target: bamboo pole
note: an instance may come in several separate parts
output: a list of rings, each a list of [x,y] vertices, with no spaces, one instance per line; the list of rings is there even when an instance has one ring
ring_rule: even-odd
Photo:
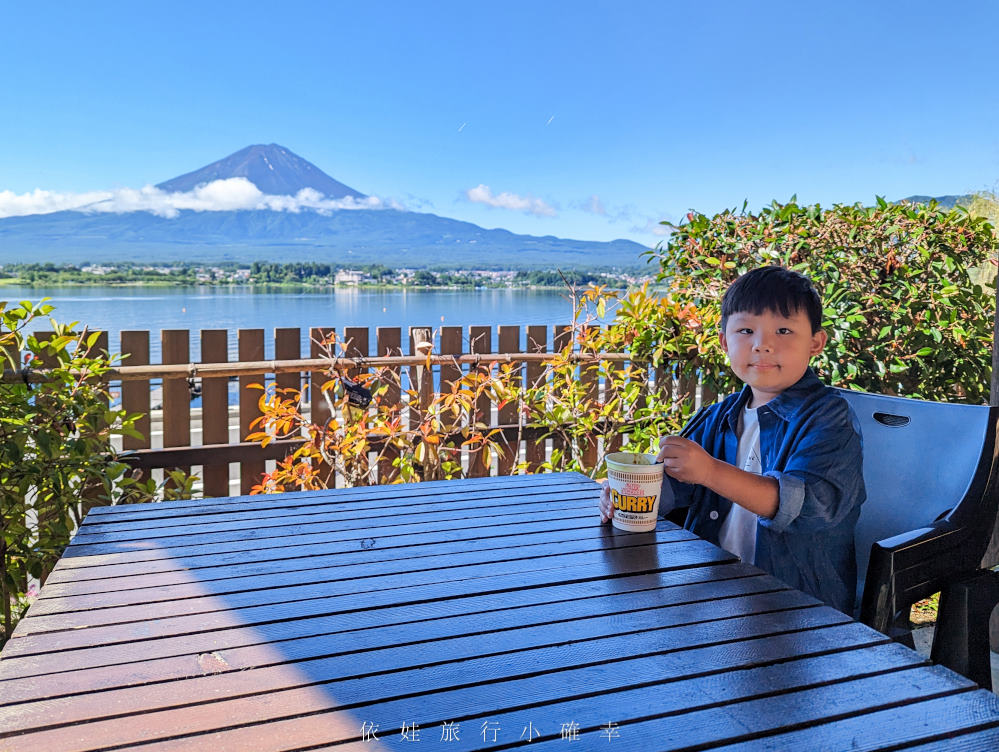
[[[333,364],[328,358],[313,358],[309,359],[211,363],[166,364],[147,366],[125,366],[109,369],[105,378],[112,381],[131,381],[158,377],[245,376],[267,373],[282,373],[329,368]],[[552,353],[496,353],[492,354],[451,356],[433,355],[430,359],[431,365],[450,364],[485,365],[494,362],[543,362],[553,358]],[[426,364],[426,358],[418,356],[388,356],[365,358],[337,358],[334,365],[349,368],[389,366],[413,366]],[[45,369],[5,370],[2,379],[3,383],[22,381],[37,383],[44,381],[48,375]],[[626,353],[604,353],[596,354],[574,353],[569,357],[575,362],[621,361],[630,360],[632,356]]]

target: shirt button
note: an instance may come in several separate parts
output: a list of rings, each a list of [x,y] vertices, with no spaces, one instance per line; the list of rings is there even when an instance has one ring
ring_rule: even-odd
[[[709,513],[709,517],[711,520],[715,520],[719,518],[719,513],[714,510]]]

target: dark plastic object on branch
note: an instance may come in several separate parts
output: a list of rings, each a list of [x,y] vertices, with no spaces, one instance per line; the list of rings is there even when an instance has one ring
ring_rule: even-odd
[[[343,385],[347,395],[347,399],[350,405],[361,408],[365,408],[370,405],[372,398],[371,392],[367,389],[351,379],[345,376],[341,376],[340,379]]]

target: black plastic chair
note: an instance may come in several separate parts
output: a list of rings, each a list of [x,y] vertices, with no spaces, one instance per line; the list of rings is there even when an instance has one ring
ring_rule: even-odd
[[[996,442],[999,407],[938,403],[843,390],[837,390],[850,404],[859,421],[864,447],[864,477],[868,495],[856,529],[859,620],[893,638],[912,646],[908,617],[912,604],[939,591],[942,595],[930,659],[957,671],[985,688],[991,688],[988,628],[989,615],[999,601],[999,574],[988,569],[997,562],[985,560],[995,523],[999,501],[999,467]]]

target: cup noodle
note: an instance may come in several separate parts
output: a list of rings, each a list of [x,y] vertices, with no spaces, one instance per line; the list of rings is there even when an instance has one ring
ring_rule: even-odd
[[[655,455],[621,452],[608,455],[606,459],[611,497],[614,509],[613,526],[621,530],[631,532],[647,532],[655,529],[664,477],[664,467],[662,463],[655,463]]]

